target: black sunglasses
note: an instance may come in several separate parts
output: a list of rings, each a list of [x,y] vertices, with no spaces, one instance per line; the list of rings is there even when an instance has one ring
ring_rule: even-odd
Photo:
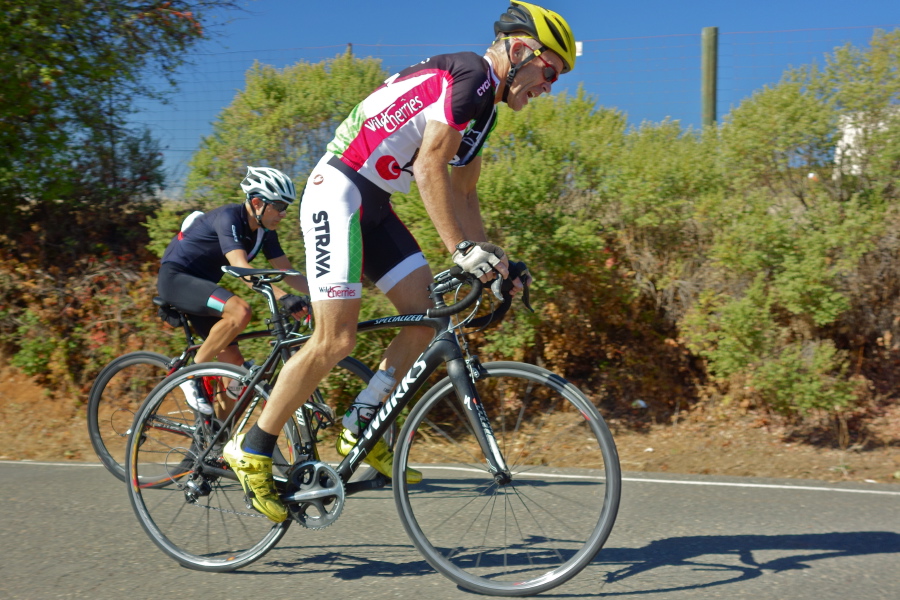
[[[264,201],[269,205],[278,212],[285,212],[290,205],[288,202],[280,200],[276,200],[274,201]]]

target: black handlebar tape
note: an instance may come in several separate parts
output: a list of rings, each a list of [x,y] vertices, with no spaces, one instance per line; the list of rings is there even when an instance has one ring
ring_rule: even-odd
[[[452,305],[440,308],[429,308],[426,313],[428,317],[434,317],[439,318],[459,313],[472,305],[476,302],[482,293],[483,285],[479,279],[473,279],[472,284],[472,288],[467,296],[460,301]]]

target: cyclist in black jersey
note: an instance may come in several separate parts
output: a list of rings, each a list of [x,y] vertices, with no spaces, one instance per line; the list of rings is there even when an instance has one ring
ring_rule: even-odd
[[[204,340],[195,357],[196,362],[220,361],[240,365],[245,361],[234,338],[246,328],[252,317],[249,303],[217,284],[223,275],[221,267],[227,265],[250,267],[249,262],[261,252],[275,269],[292,269],[291,263],[280,246],[276,229],[296,197],[293,182],[276,168],[249,167],[241,186],[246,196],[245,202],[225,205],[186,221],[179,233],[172,239],[162,258],[158,280],[158,292],[162,299],[189,315],[191,323]],[[274,287],[278,300],[293,311],[296,318],[305,317],[305,300]],[[285,277],[288,285],[301,294],[308,295],[308,283],[304,276]],[[202,393],[195,398],[189,397],[192,407],[206,414],[212,414],[214,408],[206,402]]]
[[[308,178],[299,216],[307,254],[307,273],[317,325],[311,340],[286,363],[258,421],[246,435],[239,434],[226,445],[223,455],[238,476],[255,508],[276,522],[287,518],[287,510],[277,495],[271,475],[271,454],[283,425],[339,360],[350,354],[355,345],[363,274],[376,284],[400,313],[422,313],[429,307],[428,287],[433,275],[417,243],[389,205],[392,192],[406,192],[414,178],[427,211],[454,262],[483,281],[509,276],[507,254],[487,239],[476,190],[481,168],[481,148],[495,123],[497,103],[503,102],[518,112],[533,98],[549,92],[560,74],[569,72],[575,65],[576,45],[571,29],[560,15],[539,6],[514,0],[494,26],[495,40],[483,57],[470,52],[434,56],[393,75],[356,107],[338,129],[326,152]],[[344,417],[345,429],[338,441],[338,452],[347,455],[384,396],[410,368],[432,338],[431,328],[404,327],[387,349],[378,372]],[[382,439],[364,459],[387,477],[392,473],[392,454]],[[421,473],[408,468],[406,478],[411,484],[421,480]]]

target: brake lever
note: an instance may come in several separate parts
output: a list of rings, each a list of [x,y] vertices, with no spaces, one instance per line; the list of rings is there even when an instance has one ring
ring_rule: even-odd
[[[529,293],[530,285],[532,279],[530,273],[524,263],[520,263],[523,267],[519,273],[519,278],[523,284],[523,288],[521,300],[522,302],[530,312],[534,313],[534,310],[530,304],[530,297]]]
[[[529,295],[529,289],[527,285],[525,285],[521,300],[522,302],[531,313],[535,312],[530,304]]]
[[[503,285],[506,280],[504,280],[498,276],[492,282],[490,287],[492,292],[494,296],[498,301],[503,302],[504,300],[503,289],[505,286]]]
[[[533,313],[535,311],[530,304],[529,284],[531,283],[532,278],[526,265],[522,262],[510,263],[510,270],[508,279],[502,280],[498,277],[491,284],[491,289],[494,295],[500,302],[504,302],[509,294],[513,287],[512,281],[517,278],[522,282],[523,286],[521,300],[528,310]]]

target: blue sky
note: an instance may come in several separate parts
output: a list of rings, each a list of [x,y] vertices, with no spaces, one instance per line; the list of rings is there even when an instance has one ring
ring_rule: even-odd
[[[231,49],[334,44],[336,39],[343,42],[397,44],[489,42],[493,36],[492,23],[510,4],[504,0],[437,2],[433,0],[392,0],[384,2],[365,0],[336,0],[329,2],[310,2],[302,0],[256,0],[243,3],[254,14],[241,16],[225,29],[226,37],[219,42]],[[629,2],[602,0],[548,0],[542,5],[561,14],[569,23],[578,39],[589,37],[610,38],[695,33],[708,25],[729,31],[753,31],[897,24],[900,20],[900,3],[895,0],[739,0],[633,0]]]
[[[720,115],[761,86],[775,82],[788,65],[803,64],[842,43],[865,44],[872,32],[864,26],[880,26],[889,30],[900,26],[900,0],[758,0],[738,2],[723,0],[633,0],[629,2],[602,0],[546,0],[544,6],[560,13],[571,25],[577,39],[585,42],[585,54],[573,72],[554,85],[554,93],[582,85],[600,104],[622,110],[633,123],[674,118],[691,127],[699,123],[699,95],[695,90],[699,73],[699,35],[704,26],[720,28]],[[239,0],[248,12],[214,16],[216,37],[202,45],[192,67],[184,70],[182,91],[172,97],[172,106],[140,115],[166,147],[167,167],[173,181],[183,177],[187,160],[203,136],[211,132],[210,122],[230,102],[254,59],[280,67],[300,59],[315,61],[335,55],[350,42],[358,55],[393,55],[384,66],[391,72],[439,52],[463,50],[482,51],[493,38],[493,23],[509,4],[506,0],[440,2],[416,0],[336,0],[315,3],[303,0]]]

